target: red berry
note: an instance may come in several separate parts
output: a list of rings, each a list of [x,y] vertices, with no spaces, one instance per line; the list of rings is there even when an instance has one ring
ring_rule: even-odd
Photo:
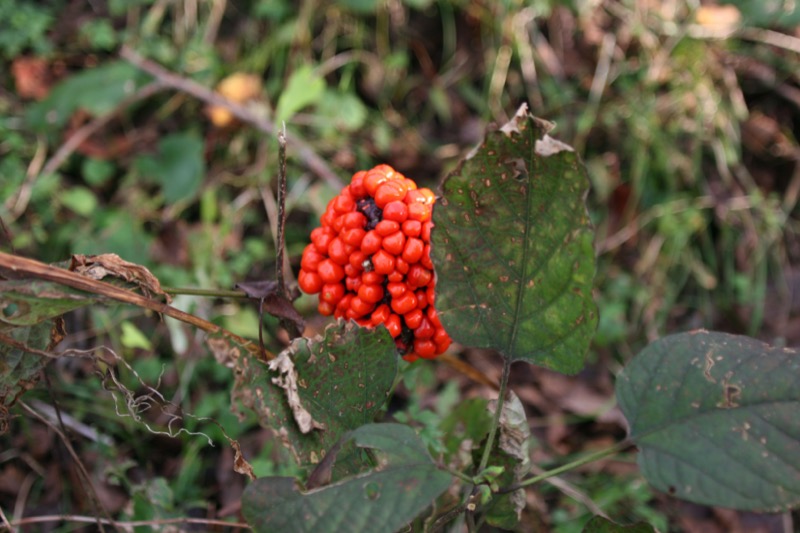
[[[312,272],[308,272],[301,270],[301,271],[298,277],[298,283],[302,291],[311,294],[319,293],[322,288],[323,283],[318,273]]]
[[[403,260],[410,264],[417,263],[422,257],[424,249],[424,244],[422,240],[410,236],[406,242],[402,254]]]
[[[360,249],[365,255],[371,255],[381,249],[382,240],[375,230],[369,230],[364,236],[361,242]]]
[[[399,230],[394,233],[384,238],[382,244],[383,249],[395,256],[402,254],[405,244],[406,236]]]
[[[374,196],[376,205],[381,208],[384,208],[390,202],[403,200],[407,191],[405,184],[399,180],[391,180],[382,184],[377,188]]]
[[[417,220],[407,220],[402,223],[402,230],[406,236],[411,237],[419,237],[421,233],[423,224]]]
[[[384,220],[391,220],[400,223],[405,223],[408,216],[408,207],[403,201],[392,201],[387,203],[383,209],[383,216]]]
[[[320,300],[336,305],[345,295],[345,287],[340,283],[328,283],[323,286],[320,295]]]
[[[391,220],[382,220],[376,225],[375,229],[376,233],[382,237],[386,237],[393,234],[399,230],[400,226],[398,222]]]
[[[432,341],[428,339],[418,339],[420,338],[414,340],[414,353],[423,358],[428,359],[433,359],[437,354],[437,349],[436,344]]]
[[[373,255],[372,260],[372,264],[375,272],[382,274],[390,274],[394,271],[395,263],[395,257],[382,249]]]
[[[323,282],[328,283],[335,283],[340,281],[344,276],[344,269],[339,265],[330,259],[326,259],[321,261],[318,268],[319,275]]]
[[[394,339],[399,353],[405,360],[413,361],[420,357],[432,358],[446,350],[451,342],[434,309],[435,281],[430,253],[431,216],[435,195],[427,188],[418,188],[415,183],[387,165],[379,165],[368,171],[361,171],[354,174],[349,185],[329,202],[320,220],[322,225],[311,232],[311,243],[303,249],[298,278],[299,287],[306,293],[320,293],[318,308],[320,314],[355,320],[361,326],[370,327],[384,324]]]
[[[392,310],[399,315],[403,315],[408,312],[416,308],[417,304],[417,299],[413,292],[407,291],[398,298],[394,298],[391,303]]]

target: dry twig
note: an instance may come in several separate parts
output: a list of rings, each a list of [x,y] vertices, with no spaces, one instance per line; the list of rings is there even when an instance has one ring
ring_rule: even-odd
[[[274,134],[276,130],[274,123],[267,118],[256,114],[247,107],[231,101],[194,81],[171,72],[160,65],[143,57],[127,45],[123,45],[120,52],[121,57],[143,71],[153,76],[162,84],[190,95],[208,104],[219,106],[226,109],[239,119],[254,126],[261,131],[270,135]],[[291,137],[286,140],[296,149],[301,160],[316,174],[336,190],[342,189],[343,184],[339,177],[332,171],[328,165],[307,143],[296,137]]]

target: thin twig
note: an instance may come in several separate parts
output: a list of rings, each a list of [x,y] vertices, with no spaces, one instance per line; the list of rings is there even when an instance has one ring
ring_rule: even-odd
[[[123,45],[120,51],[120,56],[141,70],[153,76],[163,84],[172,88],[188,94],[208,104],[222,107],[226,109],[239,119],[270,135],[274,134],[275,126],[272,121],[255,113],[246,106],[233,102],[192,80],[178,75],[166,69],[160,65],[143,57],[127,45]],[[293,145],[298,155],[311,170],[336,190],[342,189],[343,184],[339,177],[333,172],[325,161],[304,141],[295,137],[290,137],[286,140]]]
[[[524,480],[516,484],[498,491],[502,494],[508,493],[535,484],[584,465],[618,453],[631,446],[631,442],[627,440],[623,440],[608,448],[588,454],[576,460],[561,466],[544,472],[540,474]]]
[[[277,239],[276,246],[277,250],[276,273],[276,278],[280,293],[288,298],[285,282],[284,275],[285,239],[286,209],[286,190],[287,186],[286,163],[286,131],[284,122],[282,130],[277,135],[279,149],[278,152],[279,161],[278,176],[278,201]]]
[[[13,533],[14,531],[13,527],[12,526],[9,522],[5,514],[2,509],[2,507],[0,507],[0,523],[4,528],[8,530],[9,533]]]
[[[107,522],[98,517],[94,517],[93,522],[97,523],[100,530],[105,531],[104,525],[110,525],[119,531],[124,531],[114,520],[106,508],[99,499],[90,476],[83,463],[64,432],[51,422],[45,417],[29,406],[23,401],[18,401],[19,405],[25,410],[54,431],[59,437],[75,463],[81,476],[86,484],[86,493],[92,502],[92,506],[97,510],[101,511],[106,517]]]
[[[512,361],[510,357],[503,355],[504,363],[502,372],[499,391],[498,395],[497,404],[483,454],[476,474],[480,473],[487,467],[499,425],[506,394],[507,394],[508,385]]]
[[[194,524],[249,529],[251,527],[247,523],[230,522],[219,520],[186,517],[178,518],[146,520],[130,521],[115,521],[118,526],[125,528],[168,525],[175,524]],[[105,519],[76,515],[47,515],[45,516],[37,516],[25,518],[11,522],[11,526],[19,526],[40,523],[58,522],[61,521],[83,523],[95,523],[97,520],[109,526],[111,522]]]
[[[278,189],[278,196],[277,200],[278,208],[276,245],[277,249],[276,268],[276,277],[280,294],[284,296],[287,300],[292,301],[292,297],[286,285],[285,276],[287,269],[287,260],[285,254],[286,199],[287,195],[286,143],[287,145],[285,122],[278,134],[279,156]],[[294,321],[281,318],[280,323],[292,339],[299,337],[302,333]]]

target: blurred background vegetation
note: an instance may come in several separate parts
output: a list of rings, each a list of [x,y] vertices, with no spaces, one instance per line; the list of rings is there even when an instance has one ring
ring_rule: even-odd
[[[800,9],[788,2],[717,3],[694,0],[328,0],[48,0],[0,0],[0,249],[48,262],[67,261],[71,254],[113,253],[149,268],[165,286],[228,290],[237,282],[275,277],[277,127],[285,121],[289,139],[287,254],[296,272],[300,255],[327,202],[354,171],[385,162],[432,189],[481,138],[488,125],[505,122],[524,101],[535,115],[557,123],[553,135],[577,148],[586,165],[593,188],[588,201],[597,228],[598,274],[596,282],[601,319],[590,368],[575,381],[528,369],[520,370],[518,383],[542,385],[524,398],[547,459],[582,449],[586,443],[625,435],[621,427],[601,419],[613,402],[610,376],[648,341],[671,332],[700,327],[753,335],[775,344],[800,345],[800,211],[797,204],[800,193]],[[155,435],[131,418],[120,417],[91,364],[65,357],[48,370],[54,379],[25,398],[43,411],[56,397],[63,412],[90,432],[75,443],[97,485],[98,499],[115,515],[142,520],[179,516],[234,517],[244,481],[231,471],[233,456],[218,425],[186,416],[175,427],[207,433],[217,448],[201,437]],[[69,316],[64,347],[84,349],[107,345],[184,412],[215,419],[240,444],[259,475],[291,472],[278,445],[247,416],[238,421],[229,408],[230,373],[210,357],[198,331],[130,309],[96,307]],[[20,409],[9,433],[0,437],[0,505],[10,517],[65,513],[91,514],[74,467],[51,430]],[[605,510],[678,530],[688,527],[683,510],[651,493],[628,468],[575,479],[582,496],[551,486],[530,496],[531,522],[548,531],[579,531],[595,501]],[[405,416],[434,438],[446,410],[474,391],[437,363],[421,363],[406,370]],[[258,338],[258,311],[246,300],[178,295],[173,304],[250,338]],[[168,70],[182,82],[213,89],[244,106],[252,122],[239,121],[195,95],[144,72],[139,56]],[[599,399],[584,409],[557,403],[578,384]],[[325,324],[315,316],[315,299],[303,296],[297,303],[314,333]],[[264,318],[265,340],[276,352],[285,341],[275,319]],[[491,376],[497,362],[483,354],[453,349]],[[168,413],[146,413],[152,427],[171,433]]]

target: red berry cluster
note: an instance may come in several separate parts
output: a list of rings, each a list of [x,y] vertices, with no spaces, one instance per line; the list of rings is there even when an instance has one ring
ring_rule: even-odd
[[[308,294],[321,293],[318,308],[320,314],[352,319],[363,326],[385,325],[394,339],[399,351],[407,361],[414,361],[419,357],[431,359],[444,352],[452,341],[443,328],[434,307],[435,281],[430,253],[431,216],[435,196],[428,188],[417,188],[415,183],[387,165],[379,165],[370,170],[357,172],[340,194],[331,200],[321,220],[321,227],[312,230],[310,244],[304,249],[298,281],[301,289]]]

